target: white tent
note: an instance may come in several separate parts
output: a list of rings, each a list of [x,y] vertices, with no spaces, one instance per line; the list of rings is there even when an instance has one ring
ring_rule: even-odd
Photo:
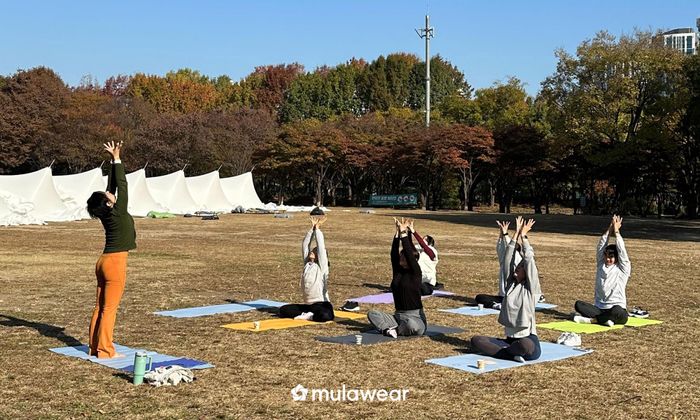
[[[0,226],[9,226],[33,224],[41,225],[45,223],[35,216],[33,210],[34,206],[31,202],[23,200],[19,197],[6,191],[0,191]]]
[[[234,207],[227,198],[222,188],[218,170],[203,175],[186,178],[187,187],[197,203],[202,206],[204,210],[215,211],[230,212]]]
[[[69,206],[63,201],[56,190],[55,185],[53,181],[51,168],[47,167],[40,170],[26,174],[16,175],[6,175],[0,176],[0,189],[5,191],[18,197],[23,201],[32,203],[34,207],[33,212],[34,216],[44,221],[67,221],[80,219],[81,208],[76,204]]]
[[[90,217],[86,209],[86,204],[87,200],[94,191],[106,191],[106,181],[102,174],[102,169],[98,167],[89,171],[70,175],[57,175],[53,177],[54,183],[59,194],[65,202],[73,202],[78,204],[82,210],[80,216],[84,219],[89,219]]]
[[[126,175],[128,186],[128,212],[133,216],[142,217],[146,217],[149,211],[154,211],[162,212],[166,209],[154,199],[149,190],[146,182],[146,178],[144,169],[140,169]],[[105,184],[108,180],[108,176],[103,177]]]
[[[126,175],[128,186],[129,201],[128,210],[132,216],[142,217],[146,217],[149,211],[154,211],[163,212],[167,210],[153,198],[148,188],[144,169],[140,169]]]
[[[264,208],[264,204],[260,199],[255,189],[251,172],[247,172],[237,176],[220,179],[222,189],[226,195],[228,201],[232,203],[234,207],[241,206],[246,209],[251,208]]]
[[[154,199],[165,207],[168,212],[179,214],[193,213],[204,208],[200,205],[198,205],[188,189],[183,170],[180,170],[166,175],[155,177],[146,177],[146,184]]]

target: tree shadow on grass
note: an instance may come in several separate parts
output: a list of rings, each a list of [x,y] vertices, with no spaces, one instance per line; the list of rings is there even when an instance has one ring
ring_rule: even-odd
[[[539,231],[549,233],[600,236],[610,223],[610,216],[570,215],[514,214],[453,212],[414,212],[409,211],[398,213],[389,213],[381,216],[392,217],[408,217],[418,220],[426,220],[488,228],[492,228],[497,233],[496,220],[502,220],[513,221],[517,215],[535,219],[536,223],[533,229],[533,235]],[[640,218],[630,216],[624,218],[623,226],[621,230],[623,237],[648,240],[658,240],[700,242],[700,221],[694,220],[687,220]],[[439,236],[436,241],[439,250]],[[429,234],[428,230],[420,233]]]
[[[47,324],[36,322],[26,320],[3,314],[0,314],[0,321],[0,325],[8,327],[24,327],[33,329],[37,331],[43,336],[57,339],[69,346],[73,347],[83,345],[80,341],[74,337],[68,335],[64,333],[65,328]]]
[[[390,292],[391,290],[389,286],[383,284],[367,283],[363,283],[362,286],[365,287],[377,289],[383,292]]]

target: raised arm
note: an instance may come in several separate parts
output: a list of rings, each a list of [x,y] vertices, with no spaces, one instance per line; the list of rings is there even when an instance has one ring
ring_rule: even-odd
[[[431,248],[417,232],[411,229],[412,232],[417,241],[423,250],[430,259],[434,261],[435,259],[435,254]]]
[[[608,228],[600,238],[597,246],[596,255],[597,265],[602,265],[605,261],[605,249],[608,243],[610,233],[613,229],[612,221]]]
[[[319,266],[320,266],[322,273],[328,275],[329,271],[329,267],[327,253],[325,246],[325,241],[323,233],[318,226],[316,229],[316,234],[318,253],[317,257]]]
[[[526,222],[522,229],[523,251],[523,261],[525,261],[525,274],[527,277],[527,283],[531,293],[535,296],[535,303],[539,299],[542,292],[540,285],[540,274],[535,263],[535,252],[530,244],[527,234],[535,223],[535,222],[532,218]]]
[[[401,240],[404,251],[405,250],[404,254],[407,262],[409,266],[414,273],[421,273],[421,269],[415,256],[415,246],[412,241],[410,234],[406,233],[405,236],[401,235]]]
[[[121,214],[126,214],[128,207],[128,186],[124,168],[120,158],[120,154],[122,146],[121,142],[116,143],[112,142],[109,142],[104,144],[105,149],[112,155],[111,173],[108,181],[108,191],[112,193],[116,192],[117,199],[114,205],[114,211]]]
[[[304,262],[306,262],[308,258],[310,250],[309,251],[309,246],[314,233],[314,229],[310,229],[305,236],[305,237],[302,242],[302,257]]]
[[[497,221],[499,228],[499,236],[497,241],[496,250],[499,264],[503,265],[503,259],[505,255],[506,247],[510,241],[510,237],[508,235],[508,229],[511,222],[503,222]]]
[[[108,180],[107,191],[113,194],[116,194],[117,187],[116,180],[116,175],[115,173],[116,167],[114,163],[112,163],[111,162],[109,171]]]
[[[613,216],[613,229],[616,239],[616,246],[618,254],[618,259],[617,263],[619,267],[628,277],[631,273],[631,263],[629,259],[623,239],[619,231],[621,227],[622,223],[622,218],[619,216]]]

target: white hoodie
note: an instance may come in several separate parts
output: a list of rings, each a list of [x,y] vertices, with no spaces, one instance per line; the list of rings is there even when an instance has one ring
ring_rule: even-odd
[[[615,233],[618,256],[616,263],[608,267],[605,264],[605,249],[607,245],[609,237],[609,232],[607,232],[600,237],[597,249],[597,265],[595,291],[595,306],[601,309],[609,309],[616,305],[626,309],[626,287],[631,271],[631,264],[622,237],[619,233]]]
[[[314,233],[314,229],[309,230],[302,243],[302,254],[305,264],[301,278],[300,286],[305,305],[325,301],[330,301],[327,289],[327,281],[329,272],[329,268],[327,254],[325,247],[325,242],[323,234],[318,227]],[[309,248],[313,234],[315,233],[318,251],[316,257],[316,262],[312,262],[308,261],[308,257],[311,250]]]

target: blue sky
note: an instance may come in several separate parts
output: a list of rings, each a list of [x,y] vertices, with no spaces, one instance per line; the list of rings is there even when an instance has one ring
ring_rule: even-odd
[[[228,75],[235,80],[245,77],[258,65],[299,62],[309,71],[322,64],[335,65],[354,57],[369,60],[394,52],[409,52],[424,56],[424,44],[413,29],[423,26],[425,13],[429,14],[436,34],[431,43],[431,53],[441,55],[465,73],[468,82],[475,88],[487,87],[512,75],[526,82],[528,91],[535,95],[541,81],[555,70],[554,49],[561,48],[573,53],[580,43],[604,29],[616,35],[633,32],[635,28],[646,29],[695,27],[695,19],[700,16],[700,0],[606,0],[567,1],[395,0],[199,0],[158,0],[90,2],[80,0],[68,1],[4,0],[0,9],[0,74],[9,75],[16,71],[42,65],[52,68],[70,85],[77,85],[84,75],[91,75],[100,82],[113,75],[140,72],[163,75],[170,70],[189,67],[209,76]]]

